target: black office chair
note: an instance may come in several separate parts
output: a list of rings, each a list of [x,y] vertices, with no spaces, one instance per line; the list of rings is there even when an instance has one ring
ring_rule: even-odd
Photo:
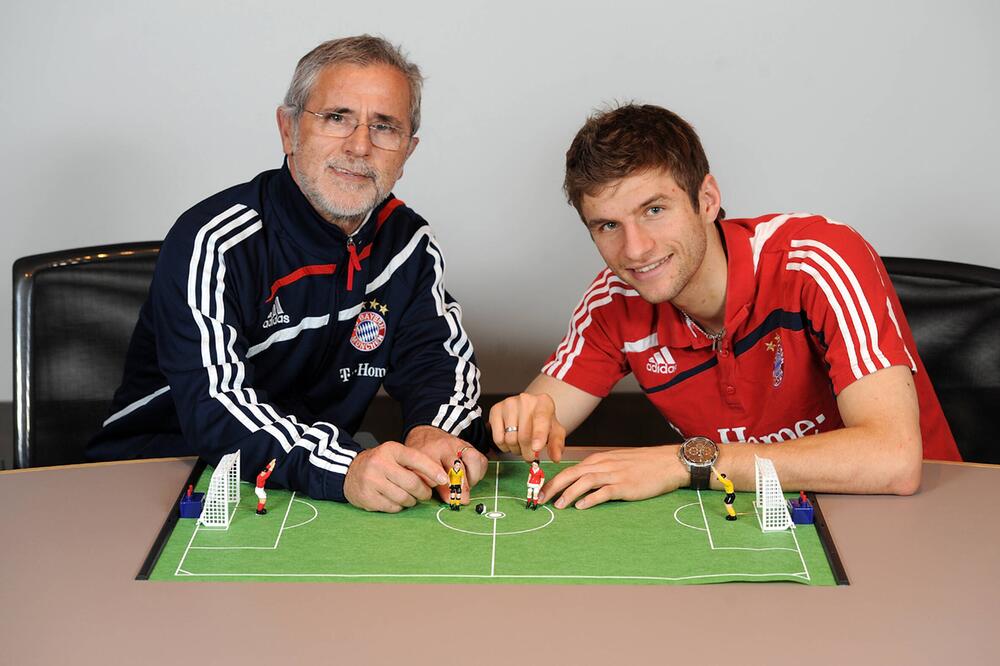
[[[964,459],[968,461],[1000,464],[1000,450],[993,421],[1000,406],[1000,270],[981,266],[935,260],[883,257],[884,261],[914,335],[918,349]]]
[[[113,394],[121,381],[128,344],[141,306],[146,298],[161,242],[141,242],[52,252],[18,259],[13,266],[14,364],[14,465],[21,468],[83,462],[86,442],[99,430],[106,417]]]

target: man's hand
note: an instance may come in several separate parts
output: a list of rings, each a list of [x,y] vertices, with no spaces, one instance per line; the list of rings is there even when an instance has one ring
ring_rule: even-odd
[[[418,450],[409,449],[397,442],[389,441],[371,449],[360,452],[351,464],[344,481],[344,493],[347,500],[353,505],[366,510],[394,513],[431,497],[431,486],[447,482],[447,477],[437,462]]]
[[[444,471],[444,482],[437,481],[437,491],[442,501],[448,501],[450,496],[447,473],[460,453],[465,473],[463,484],[462,503],[468,505],[470,496],[469,490],[477,484],[486,473],[488,461],[485,456],[467,442],[433,426],[417,426],[408,433],[405,443],[406,446],[422,453],[439,464],[438,472]]]
[[[543,449],[547,448],[549,459],[559,463],[565,444],[566,430],[556,417],[555,403],[550,395],[544,393],[538,394],[521,393],[494,405],[490,412],[489,420],[495,444],[503,451],[519,455],[526,461],[534,460]]]
[[[613,450],[590,455],[581,462],[560,472],[542,488],[540,498],[543,502],[562,493],[553,505],[560,510],[572,504],[579,509],[585,509],[610,500],[640,500],[673,491],[690,481],[690,475],[678,457],[678,445]]]

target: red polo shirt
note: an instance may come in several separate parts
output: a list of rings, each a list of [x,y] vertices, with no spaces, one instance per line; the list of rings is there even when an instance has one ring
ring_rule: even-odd
[[[925,459],[961,460],[960,455],[926,373],[891,282],[880,259],[868,243],[850,227],[815,215],[793,214],[721,221],[728,259],[725,336],[718,347],[668,302],[653,306],[606,268],[587,290],[573,314],[567,335],[541,371],[599,397],[605,397],[617,381],[632,371],[649,399],[682,436],[705,435],[721,443],[738,441],[774,443],[844,427],[836,402],[836,394],[861,377],[894,365],[905,365],[913,371],[920,409]]]

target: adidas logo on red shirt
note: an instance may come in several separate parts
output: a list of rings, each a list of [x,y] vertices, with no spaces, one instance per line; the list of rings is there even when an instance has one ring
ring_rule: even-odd
[[[675,372],[677,368],[677,364],[665,345],[647,359],[646,370],[652,372],[659,374],[671,374]]]

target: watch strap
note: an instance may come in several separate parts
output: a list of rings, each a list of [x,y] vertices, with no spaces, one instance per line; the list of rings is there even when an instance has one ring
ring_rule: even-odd
[[[710,487],[710,467],[700,467],[689,465],[691,480],[690,488],[697,490],[708,490]]]

